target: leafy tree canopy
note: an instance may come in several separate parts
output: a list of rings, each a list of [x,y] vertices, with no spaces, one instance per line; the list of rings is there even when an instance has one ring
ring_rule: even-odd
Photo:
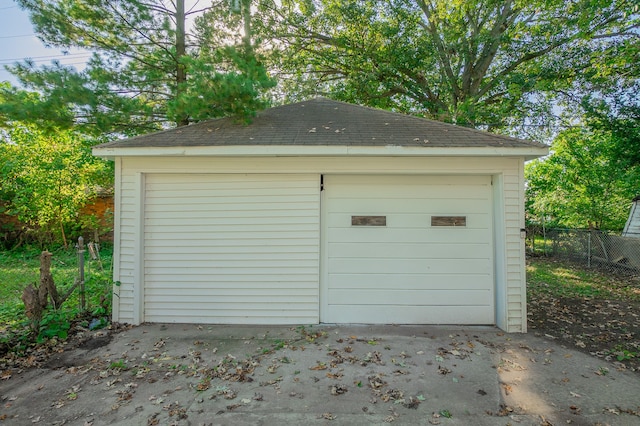
[[[630,0],[366,0],[355,2],[335,0],[275,0],[262,2],[262,10],[267,19],[263,31],[275,40],[278,54],[276,58],[287,96],[304,97],[314,93],[324,93],[340,99],[410,113],[469,126],[492,128],[512,127],[526,120],[533,124],[546,121],[552,112],[554,94],[577,90],[584,81],[604,76],[598,70],[612,72],[619,50],[634,43],[640,23],[636,4]]]
[[[599,130],[609,132],[612,138],[612,155],[622,167],[635,167],[640,166],[640,97],[640,86],[631,100],[621,95],[617,98],[617,105],[613,105],[602,100],[595,101],[591,99],[585,100],[586,117],[590,126]],[[640,195],[640,181],[636,189]]]
[[[28,91],[16,88],[2,89],[5,101],[0,107],[0,114],[23,121],[49,121],[62,128],[81,126],[84,132],[96,134],[111,133],[130,135],[146,132],[176,123],[180,125],[208,118],[227,115],[249,116],[263,105],[260,96],[261,92],[274,84],[249,44],[233,45],[212,45],[213,34],[191,34],[185,26],[189,16],[209,7],[185,9],[185,0],[172,1],[158,0],[17,0],[20,6],[29,12],[37,34],[49,47],[86,49],[93,54],[83,71],[55,63],[49,66],[37,67],[29,61],[9,67]],[[224,2],[209,6],[228,9]]]
[[[551,146],[552,154],[546,158],[530,162],[524,167],[528,184],[527,191],[527,211],[532,221],[543,222],[555,226],[582,228],[594,227],[600,229],[621,230],[627,220],[630,203],[637,190],[637,184],[640,180],[640,166],[629,167],[625,161],[614,155],[617,145],[616,135],[611,131],[579,126],[561,132],[556,138]]]

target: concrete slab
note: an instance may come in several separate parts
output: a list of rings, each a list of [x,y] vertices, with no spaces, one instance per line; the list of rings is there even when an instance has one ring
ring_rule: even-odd
[[[358,425],[382,424],[503,425],[513,424],[640,425],[640,382],[638,373],[617,370],[614,365],[534,336],[504,333],[491,327],[386,326],[330,326],[280,327],[155,324],[141,326],[113,335],[112,339],[97,332],[80,348],[54,356],[45,368],[10,373],[11,377],[0,382],[0,424],[95,425],[220,425],[333,424]]]

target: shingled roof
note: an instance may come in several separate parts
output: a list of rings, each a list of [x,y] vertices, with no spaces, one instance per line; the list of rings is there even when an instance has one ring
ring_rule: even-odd
[[[544,144],[490,133],[383,110],[360,106],[319,97],[311,100],[271,108],[259,112],[250,124],[242,124],[231,118],[214,119],[187,126],[98,145],[97,150],[109,148],[178,147],[259,146],[386,146],[460,148],[548,148]]]

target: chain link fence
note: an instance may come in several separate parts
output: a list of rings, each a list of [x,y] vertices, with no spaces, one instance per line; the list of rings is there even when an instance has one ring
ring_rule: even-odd
[[[550,229],[544,229],[537,227],[527,228],[527,250],[528,254],[551,256],[567,259],[584,264],[588,267],[594,267],[610,271],[627,272],[635,274],[640,273],[640,238],[634,237],[623,237],[612,232],[597,230],[563,229],[554,228]]]

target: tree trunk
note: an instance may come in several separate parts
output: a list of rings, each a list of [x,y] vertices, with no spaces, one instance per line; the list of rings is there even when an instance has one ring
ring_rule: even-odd
[[[244,31],[244,42],[247,56],[250,56],[252,54],[251,31],[251,27],[250,23],[251,17],[250,9],[251,5],[251,0],[243,0],[243,9]]]
[[[43,305],[41,306],[39,289],[35,288],[34,284],[29,284],[24,290],[21,298],[24,303],[26,316],[32,321],[32,329],[36,330],[42,318]],[[45,295],[45,302],[46,300],[46,293]]]
[[[68,243],[66,238],[66,234],[64,229],[64,225],[61,219],[60,223],[60,227],[61,235],[63,241],[63,245],[66,250],[68,247]]]
[[[55,309],[57,309],[60,302],[58,292],[50,272],[52,253],[47,251],[43,251],[40,258],[40,279],[39,294],[41,298],[40,301],[44,309],[46,305],[46,295],[48,294]],[[44,296],[44,301],[41,297]]]
[[[186,55],[185,9],[185,4],[184,0],[176,0],[176,13],[175,17],[176,21],[176,63],[177,67],[176,72],[176,98],[180,97],[183,91],[183,87],[187,80],[187,74],[185,66],[180,60]],[[177,126],[184,126],[189,124],[189,117],[185,115],[178,118]]]

